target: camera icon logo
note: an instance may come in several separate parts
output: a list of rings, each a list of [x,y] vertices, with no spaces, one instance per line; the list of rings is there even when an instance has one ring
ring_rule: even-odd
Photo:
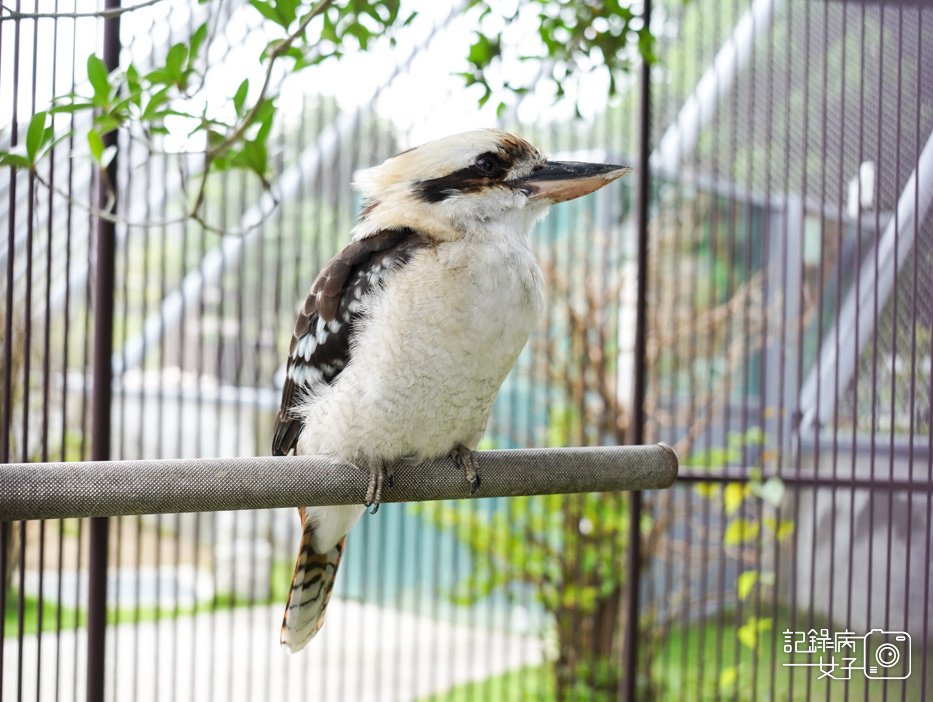
[[[873,629],[864,636],[863,658],[865,676],[870,679],[889,680],[897,680],[909,678],[911,671],[911,638],[907,632],[899,631],[885,631],[881,629]]]

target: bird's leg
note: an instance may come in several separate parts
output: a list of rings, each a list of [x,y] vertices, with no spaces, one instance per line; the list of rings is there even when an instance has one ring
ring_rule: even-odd
[[[450,455],[457,465],[463,469],[465,477],[470,486],[470,495],[474,494],[480,485],[480,480],[478,463],[475,452],[461,444],[452,450]]]
[[[364,504],[366,508],[373,506],[371,514],[376,514],[381,503],[382,491],[386,476],[389,475],[389,486],[393,485],[394,475],[392,469],[387,470],[385,465],[382,461],[374,460],[369,462],[370,475],[370,479]]]
[[[393,463],[385,464],[383,466],[385,477],[385,483],[387,487],[391,488],[394,486],[395,466],[394,461]]]

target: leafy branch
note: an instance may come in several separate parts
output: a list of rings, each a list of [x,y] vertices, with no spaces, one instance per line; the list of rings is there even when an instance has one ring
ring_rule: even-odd
[[[695,490],[706,499],[717,498],[721,500],[725,525],[722,532],[722,546],[738,563],[740,571],[736,578],[736,594],[740,602],[745,602],[757,587],[760,603],[763,591],[773,591],[776,581],[776,572],[763,568],[751,555],[759,554],[766,549],[766,541],[778,547],[794,534],[794,521],[778,517],[785,493],[785,483],[775,475],[764,480],[760,466],[749,470],[749,480],[745,483],[731,482],[722,487],[712,483],[698,483]],[[769,444],[769,438],[760,428],[754,427],[743,433],[730,433],[726,446],[709,448],[691,455],[683,465],[702,467],[717,465],[741,464],[744,451],[750,447],[760,450]],[[772,617],[760,617],[757,612],[745,616],[742,624],[737,627],[736,638],[744,647],[757,654],[761,636],[772,629],[773,621]],[[735,666],[728,666],[720,672],[718,684],[722,694],[730,694],[737,684],[739,669]]]
[[[213,116],[206,104],[196,111],[191,102],[203,86],[204,74],[198,67],[199,57],[206,52],[213,35],[206,21],[197,28],[187,43],[177,43],[169,49],[162,64],[143,74],[134,64],[110,73],[101,59],[93,53],[87,57],[87,74],[92,94],[74,93],[54,99],[51,108],[33,115],[24,142],[0,153],[0,165],[28,170],[47,188],[105,219],[140,226],[164,225],[169,222],[129,222],[124,218],[76,200],[47,181],[37,169],[41,161],[63,139],[74,136],[74,129],[56,137],[49,118],[56,114],[89,111],[95,115],[85,135],[90,156],[103,172],[115,157],[116,147],[104,147],[104,136],[122,128],[132,140],[143,143],[149,155],[170,153],[159,147],[159,140],[170,132],[165,124],[167,118],[181,118],[195,122],[187,137],[203,132],[207,140],[204,150],[176,152],[182,185],[188,183],[184,157],[202,154],[202,165],[184,213],[170,223],[193,219],[209,230],[220,231],[205,220],[203,210],[208,178],[214,173],[237,168],[252,173],[272,197],[273,207],[264,209],[267,217],[277,203],[268,179],[269,167],[268,141],[276,114],[275,96],[271,97],[276,66],[284,57],[292,60],[295,71],[339,55],[346,40],[351,37],[361,50],[367,48],[369,40],[393,24],[398,19],[399,0],[387,0],[377,3],[350,2],[339,5],[332,0],[323,0],[311,6],[302,6],[299,0],[251,0],[250,4],[283,32],[283,36],[268,43],[260,57],[265,66],[263,82],[257,96],[249,100],[249,79],[242,82],[231,100],[236,117],[231,123]],[[323,18],[319,34],[309,38],[309,26],[316,18]],[[111,184],[103,179],[110,202],[116,197]],[[329,49],[321,50],[324,39]]]
[[[484,0],[471,0],[469,6],[478,10],[478,26],[467,57],[469,69],[461,74],[467,86],[480,85],[484,91],[478,102],[482,106],[498,91],[519,96],[534,88],[504,75],[496,77],[496,69],[512,49],[494,29],[504,21],[506,25],[519,21],[523,11],[533,13],[542,49],[541,56],[517,55],[513,57],[523,61],[545,57],[548,61],[549,79],[555,90],[555,97],[559,100],[565,97],[567,85],[580,75],[604,68],[608,79],[608,97],[613,97],[620,92],[618,77],[631,71],[637,59],[651,63],[656,60],[654,49],[655,40],[648,26],[630,4],[615,0],[603,0],[599,2],[576,2],[544,0],[526,0],[519,2],[511,14],[498,13],[499,4]],[[504,101],[498,104],[499,115],[507,108]]]
[[[187,41],[172,45],[158,64],[146,69],[132,64],[109,73],[103,61],[93,54],[86,59],[90,94],[75,93],[56,97],[48,109],[36,113],[29,122],[26,140],[0,151],[0,165],[30,171],[44,187],[75,204],[73,197],[54,186],[38,171],[41,163],[64,138],[75,137],[102,171],[115,157],[115,148],[104,146],[104,136],[119,129],[129,142],[142,144],[147,154],[175,156],[186,198],[184,212],[175,221],[193,219],[212,231],[220,231],[205,221],[204,207],[209,176],[235,168],[252,174],[277,205],[269,180],[269,139],[276,116],[276,67],[288,58],[293,72],[342,56],[347,51],[367,51],[373,40],[411,22],[417,13],[401,16],[401,0],[249,0],[249,5],[266,19],[267,29],[281,34],[267,44],[258,57],[265,69],[259,91],[252,91],[246,78],[223,105],[208,104],[201,94],[207,70],[206,57],[219,21],[223,0],[213,0],[209,20],[200,25]],[[480,107],[495,94],[522,96],[536,86],[504,77],[510,60],[540,60],[545,78],[555,86],[557,99],[564,97],[566,83],[588,71],[608,70],[610,96],[618,92],[617,75],[629,69],[634,58],[652,59],[653,38],[639,16],[618,0],[599,2],[520,0],[513,11],[489,0],[466,0],[462,10],[476,20],[476,35],[466,58],[468,70],[461,74],[467,86],[481,85]],[[162,0],[143,0],[135,5],[92,12],[23,13],[0,4],[0,21],[48,18],[111,18],[154,5]],[[522,13],[536,23],[540,47],[534,56],[518,54],[517,39],[502,35],[495,26],[514,24]],[[166,151],[163,138],[171,133],[165,121],[189,122],[188,140],[201,134],[204,147]],[[86,112],[94,116],[88,123],[59,134],[53,116]],[[87,203],[77,203],[102,218],[139,226],[163,225],[167,222],[132,222]],[[200,167],[196,176],[189,178],[186,170],[193,157]],[[109,200],[114,201],[113,184],[102,178]]]

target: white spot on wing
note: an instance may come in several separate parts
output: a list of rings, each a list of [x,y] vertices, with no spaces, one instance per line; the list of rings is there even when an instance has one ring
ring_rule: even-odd
[[[314,337],[310,334],[306,334],[299,339],[293,356],[295,358],[304,358],[307,362],[315,351],[318,343]]]
[[[320,369],[316,367],[302,364],[300,365],[296,364],[289,368],[288,375],[291,380],[297,384],[302,385],[308,385],[321,382],[323,381],[323,375]]]

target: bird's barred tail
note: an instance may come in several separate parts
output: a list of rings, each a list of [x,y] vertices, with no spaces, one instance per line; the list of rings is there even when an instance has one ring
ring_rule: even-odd
[[[303,530],[301,545],[280,634],[280,643],[294,652],[301,650],[316,634],[324,623],[327,606],[333,589],[336,574],[346,542],[346,535],[330,550],[325,553],[317,553],[312,546],[314,526],[310,520],[306,520],[302,512]]]

